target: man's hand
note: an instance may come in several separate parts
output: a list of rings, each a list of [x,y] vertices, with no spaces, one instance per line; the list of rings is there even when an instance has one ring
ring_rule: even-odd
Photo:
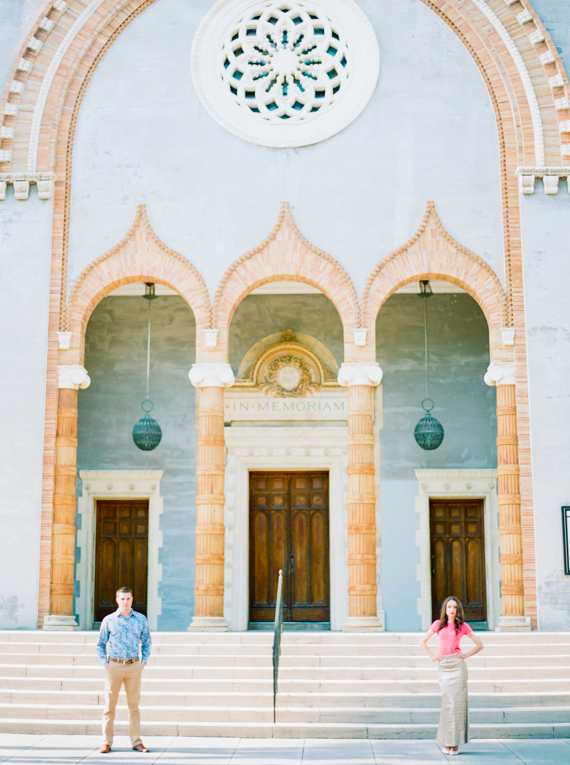
[[[141,663],[142,668],[143,670],[146,666],[146,663],[144,662]]]

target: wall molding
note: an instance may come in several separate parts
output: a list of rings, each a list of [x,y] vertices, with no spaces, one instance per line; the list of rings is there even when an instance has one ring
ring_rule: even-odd
[[[494,629],[501,614],[500,603],[500,573],[497,486],[497,469],[416,469],[415,473],[418,483],[418,494],[416,498],[416,511],[420,517],[419,529],[416,533],[416,544],[420,550],[420,561],[417,565],[417,579],[420,583],[420,596],[417,602],[417,611],[421,618],[423,630],[427,630],[432,622],[431,573],[430,499],[484,499],[484,534],[487,604],[487,618],[489,629]]]
[[[80,551],[80,562],[76,564],[76,579],[79,583],[79,595],[75,601],[75,610],[78,615],[80,629],[88,630],[93,629],[95,565],[96,501],[100,499],[149,499],[147,616],[151,630],[156,630],[158,618],[162,611],[162,601],[159,595],[159,585],[162,580],[162,566],[159,562],[159,551],[163,544],[163,533],[160,527],[160,516],[163,511],[163,501],[160,495],[160,482],[163,475],[163,470],[80,470],[79,474],[83,482],[82,494],[78,499],[78,511],[81,517],[81,528],[77,533],[77,546]]]

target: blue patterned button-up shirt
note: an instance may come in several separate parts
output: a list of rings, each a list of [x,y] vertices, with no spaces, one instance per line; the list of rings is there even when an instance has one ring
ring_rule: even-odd
[[[102,622],[97,647],[98,656],[103,664],[107,663],[107,644],[108,646],[108,655],[113,658],[122,659],[129,659],[138,658],[141,652],[141,661],[147,663],[150,656],[151,644],[151,637],[147,618],[142,614],[132,610],[128,617],[123,616],[119,610],[105,617]]]

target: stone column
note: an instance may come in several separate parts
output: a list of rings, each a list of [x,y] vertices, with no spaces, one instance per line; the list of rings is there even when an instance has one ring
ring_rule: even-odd
[[[87,388],[90,384],[90,379],[83,366],[75,365],[59,365],[58,370],[58,386],[59,390],[56,430],[55,469],[55,480],[53,505],[52,547],[50,601],[50,613],[44,617],[43,630],[77,630],[78,626],[74,615],[73,604],[75,571],[76,503],[77,425],[77,401],[79,388]]]
[[[531,627],[530,618],[524,615],[524,597],[521,511],[516,400],[516,367],[514,363],[492,362],[489,367],[485,376],[486,384],[497,387],[497,462],[501,577],[502,614],[496,629],[500,631],[529,631]]]
[[[347,533],[348,537],[348,589],[349,613],[344,631],[372,630],[379,631],[383,629],[377,615],[376,516],[375,473],[373,423],[373,388],[381,382],[383,372],[376,363],[343,363],[339,371],[338,380],[341,385],[348,387],[348,495],[347,499],[348,519]]]
[[[198,424],[197,493],[195,614],[188,629],[199,631],[226,631],[228,627],[223,615],[224,583],[224,539],[225,535],[224,514],[225,497],[224,490],[225,468],[224,413],[224,388],[233,385],[234,375],[228,363],[198,363],[193,365],[189,373],[190,382],[198,389],[197,400]]]

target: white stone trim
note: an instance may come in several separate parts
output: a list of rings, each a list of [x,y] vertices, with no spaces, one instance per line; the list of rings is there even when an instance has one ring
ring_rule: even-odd
[[[80,388],[85,389],[89,387],[91,381],[86,369],[82,365],[76,364],[58,365],[58,388],[72,389],[77,390]]]
[[[227,456],[225,494],[225,582],[224,615],[232,631],[247,631],[249,610],[249,472],[257,470],[329,470],[329,525],[331,630],[342,630],[348,615],[347,514],[347,427],[231,427],[225,429]]]
[[[224,388],[232,386],[235,381],[234,375],[230,365],[226,363],[218,363],[204,362],[202,363],[194,363],[188,374],[190,381],[194,387],[200,388],[205,387],[220,387]]]
[[[484,381],[488,386],[512,385],[516,385],[516,364],[505,362],[491,362],[484,377]]]
[[[415,473],[418,483],[418,495],[416,499],[416,511],[420,516],[420,526],[416,534],[416,543],[420,550],[420,562],[417,566],[417,579],[420,583],[421,593],[417,603],[417,609],[422,621],[422,630],[427,630],[432,622],[431,577],[430,499],[484,499],[484,538],[486,573],[487,619],[490,630],[494,629],[500,616],[500,578],[497,479],[497,469],[416,469]]]
[[[492,24],[508,50],[519,73],[529,105],[533,125],[535,149],[536,163],[540,165],[544,164],[544,140],[542,123],[539,105],[532,81],[523,59],[508,31],[497,16],[491,9],[485,0],[472,0]]]
[[[375,387],[381,383],[383,375],[383,371],[377,363],[354,362],[356,363],[342,363],[338,375],[338,383],[342,386],[370,386]]]
[[[163,475],[163,470],[82,470],[78,473],[83,482],[83,493],[78,499],[78,511],[81,516],[81,528],[77,533],[77,545],[80,550],[80,561],[76,567],[76,578],[80,584],[80,593],[75,602],[76,611],[79,617],[80,629],[93,629],[95,566],[96,502],[99,499],[149,499],[147,614],[151,630],[157,630],[157,618],[162,612],[162,601],[158,594],[159,584],[162,580],[162,566],[159,562],[159,551],[163,544],[163,534],[160,528],[160,516],[163,511],[163,500],[160,494],[160,482]]]
[[[49,91],[60,64],[68,50],[87,21],[106,0],[92,0],[78,17],[68,31],[51,60],[41,84],[33,114],[29,141],[28,160],[28,171],[35,172],[37,165],[37,155],[41,124]],[[41,49],[42,43],[33,37],[27,47],[37,52]],[[36,45],[32,47],[34,40]]]

